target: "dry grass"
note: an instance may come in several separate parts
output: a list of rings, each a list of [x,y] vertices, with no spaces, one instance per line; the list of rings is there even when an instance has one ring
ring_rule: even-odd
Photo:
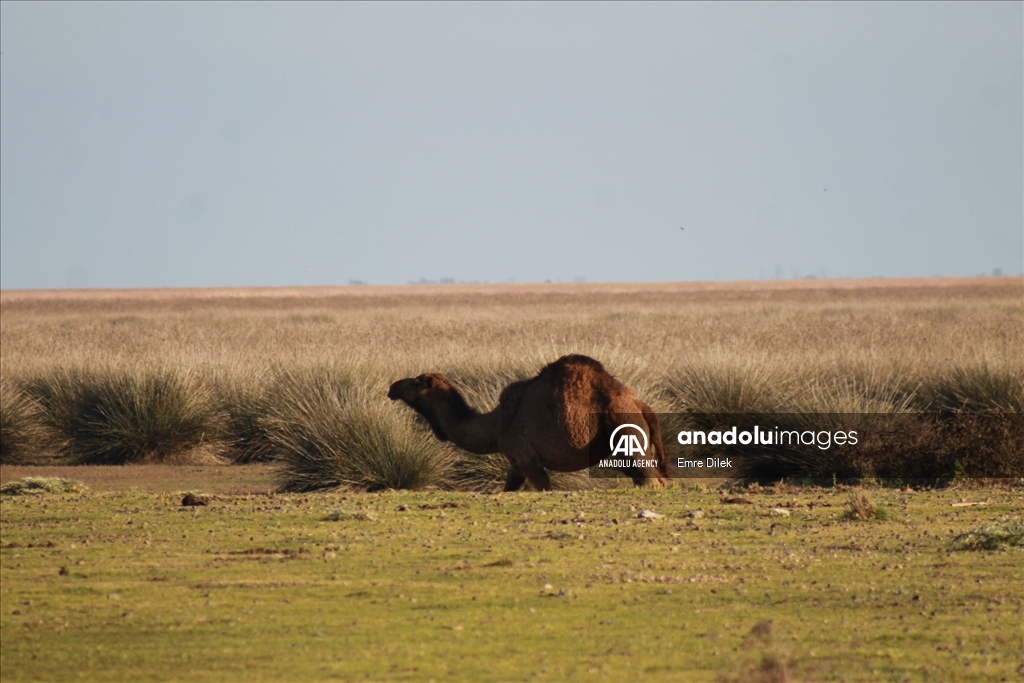
[[[48,434],[44,427],[40,406],[19,387],[8,381],[0,381],[0,464],[30,464],[47,460],[49,445]]]
[[[949,546],[954,550],[995,550],[1006,548],[1024,546],[1024,520],[1018,517],[1005,516],[991,522],[984,524],[977,528],[954,537]]]
[[[226,425],[208,384],[200,380],[191,368],[165,370],[130,363],[106,368],[56,367],[23,383],[26,393],[39,404],[42,423],[54,435],[64,459],[75,464],[122,464],[142,462],[194,463],[199,462],[218,463],[225,448]]]
[[[843,514],[843,519],[856,520],[865,520],[886,519],[890,516],[886,508],[876,504],[872,499],[865,491],[857,489],[850,492],[847,507]]]
[[[0,485],[0,495],[34,495],[76,493],[82,492],[88,489],[82,483],[72,479],[55,477],[35,477],[29,476],[17,481],[11,481]]]
[[[281,489],[289,491],[308,491],[332,488],[346,488],[371,491],[390,489],[418,489],[442,484],[451,458],[450,450],[407,421],[396,420],[392,407],[371,399],[347,377],[331,377],[331,372],[314,370],[285,376],[277,383],[269,414],[262,422],[274,447],[275,458],[283,464],[280,473]]]
[[[87,374],[114,369],[162,369],[188,377],[209,397],[228,427],[215,439],[234,460],[246,462],[282,457],[284,441],[267,430],[282,408],[282,384],[289,376],[322,372],[344,375],[359,392],[366,411],[378,411],[383,428],[396,435],[415,426],[411,412],[390,407],[384,394],[391,380],[431,370],[445,372],[463,387],[471,404],[489,410],[505,383],[533,375],[541,366],[568,352],[594,355],[660,412],[748,411],[858,413],[1000,411],[1020,414],[1024,407],[1024,282],[1021,278],[970,279],[705,283],[354,287],[259,290],[180,290],[0,293],[3,391],[34,386],[54,372]],[[489,489],[500,478],[501,460],[475,459],[452,468],[467,488]],[[4,449],[9,439],[5,407]]]

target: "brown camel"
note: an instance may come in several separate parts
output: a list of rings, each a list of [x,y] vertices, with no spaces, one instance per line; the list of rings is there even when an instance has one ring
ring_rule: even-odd
[[[510,384],[501,393],[498,406],[490,412],[482,414],[470,407],[452,383],[441,373],[429,373],[397,381],[389,387],[388,398],[402,400],[426,419],[436,437],[476,454],[502,453],[510,464],[504,491],[517,491],[527,479],[539,490],[552,490],[547,470],[563,472],[578,471],[595,465],[613,453],[609,441],[620,425],[635,424],[650,441],[649,458],[657,460],[657,467],[620,467],[639,486],[649,479],[661,480],[667,477],[665,453],[656,416],[648,405],[638,399],[633,391],[609,374],[598,361],[583,355],[567,355],[548,365],[535,378]]]

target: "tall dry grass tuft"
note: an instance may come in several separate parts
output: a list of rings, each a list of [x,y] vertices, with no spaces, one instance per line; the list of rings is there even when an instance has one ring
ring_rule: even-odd
[[[663,390],[674,410],[679,412],[701,414],[744,414],[774,412],[786,412],[792,410],[793,399],[800,377],[777,356],[728,354],[722,352],[691,360],[664,373],[661,382]]]
[[[1024,367],[997,367],[987,362],[979,362],[954,366],[924,379],[920,391],[922,408],[943,413],[975,412],[1024,413]]]
[[[279,480],[281,488],[288,491],[309,491],[340,487],[370,491],[389,489],[417,489],[444,484],[451,453],[427,433],[416,429],[380,396],[370,395],[364,390],[353,389],[351,380],[329,371],[308,369],[281,377],[272,391],[271,414],[262,422],[275,451],[275,458],[281,465]]]
[[[470,491],[482,493],[492,493],[502,491],[509,468],[508,460],[500,454],[477,455],[453,448],[453,453],[446,477],[446,488],[459,491]]]
[[[799,387],[794,393],[793,412],[827,414],[887,414],[911,411],[918,398],[919,381],[908,367],[890,359],[882,362],[861,360],[854,362],[844,362],[830,368],[816,368],[795,384]]]
[[[227,419],[227,441],[229,448],[226,454],[232,463],[241,464],[272,461],[274,457],[274,446],[262,422],[270,410],[270,388],[264,374],[257,369],[243,368],[231,373],[222,372],[210,374],[208,381]]]
[[[65,368],[52,370],[28,382],[25,390],[43,407],[46,424],[52,431],[63,455],[74,464],[95,464],[118,465],[147,462],[172,463],[215,463],[224,461],[226,422],[210,389],[191,372],[180,370],[149,370],[138,366],[100,369]]]
[[[47,459],[49,445],[46,431],[43,426],[40,406],[10,381],[1,381],[0,386],[0,464],[8,465],[29,464],[39,464]]]
[[[866,492],[856,488],[849,493],[847,508],[843,512],[842,518],[849,520],[870,520],[877,519],[881,520],[888,519],[890,515],[887,509],[880,505],[876,504]]]

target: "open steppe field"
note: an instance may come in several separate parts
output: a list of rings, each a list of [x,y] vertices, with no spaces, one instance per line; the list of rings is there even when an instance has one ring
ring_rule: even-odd
[[[515,680],[904,681],[1015,680],[1024,674],[1022,480],[978,480],[958,469],[938,489],[864,476],[859,487],[763,486],[724,488],[720,480],[688,480],[653,489],[594,483],[583,474],[555,478],[556,492],[500,493],[501,460],[471,457],[437,441],[408,408],[385,398],[391,381],[430,370],[447,373],[478,409],[493,408],[501,388],[569,352],[592,355],[660,412],[1021,413],[1024,405],[1024,278],[916,280],[818,280],[754,283],[467,285],[279,289],[34,292],[0,292],[0,383],[3,395],[3,482],[38,474],[84,480],[88,489],[2,495],[0,499],[0,674],[4,680]],[[198,493],[208,505],[182,506],[187,492]]]
[[[879,385],[933,378],[965,368],[987,367],[993,373],[1018,375],[1024,365],[1024,278],[892,280],[820,280],[720,283],[359,286],[285,289],[11,291],[0,292],[4,383],[62,368],[134,367],[185,370],[247,386],[277,371],[305,368],[335,368],[369,389],[384,387],[392,379],[429,370],[443,371],[483,392],[490,379],[533,374],[543,365],[568,352],[592,355],[625,380],[638,382],[657,408],[677,407],[656,386],[675,373],[710,368],[755,368],[778,384],[791,379],[824,381],[853,380]],[[814,399],[809,395],[788,398],[810,405]]]
[[[517,365],[530,371],[564,353],[586,353],[599,358],[613,370],[653,374],[715,358],[784,362],[792,372],[839,371],[852,367],[925,369],[982,362],[1017,366],[1024,349],[1024,279],[1016,277],[967,279],[823,280],[715,283],[359,286],[283,289],[12,291],[0,292],[5,373],[23,374],[59,365],[115,362],[182,365],[239,371],[311,363],[380,371],[390,377],[431,368],[443,371]]]
[[[849,491],[779,487],[724,494],[691,484],[662,489],[490,494],[427,492],[211,495],[206,507],[182,507],[180,493],[149,493],[141,476],[138,490],[3,496],[1,665],[4,680],[210,680],[428,680],[976,681],[1018,680],[1024,663],[1024,598],[1020,589],[1022,549],[958,550],[957,535],[1020,513],[1020,490],[989,487],[938,491],[866,490],[880,519],[849,519]],[[663,517],[640,518],[645,509]]]

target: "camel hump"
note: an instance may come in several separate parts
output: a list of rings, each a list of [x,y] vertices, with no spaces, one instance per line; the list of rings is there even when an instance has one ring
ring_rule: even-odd
[[[599,361],[584,355],[572,354],[563,357],[545,367],[538,376],[538,380],[555,388],[560,397],[560,401],[569,406],[594,412],[603,412],[611,408],[619,397],[632,396],[631,390],[609,373]]]
[[[514,383],[505,388],[499,401],[500,421],[504,428],[511,429],[512,425],[547,424],[557,429],[559,433],[540,437],[540,441],[559,442],[575,449],[584,449],[600,427],[595,417],[609,413],[640,414],[635,394],[626,386],[608,373],[600,362],[583,355],[573,354],[565,356],[546,366],[532,379]]]
[[[541,374],[549,370],[556,372],[572,369],[578,371],[584,371],[589,370],[599,374],[607,374],[607,372],[601,363],[595,359],[581,354],[570,354],[562,357],[546,366],[541,372]]]

